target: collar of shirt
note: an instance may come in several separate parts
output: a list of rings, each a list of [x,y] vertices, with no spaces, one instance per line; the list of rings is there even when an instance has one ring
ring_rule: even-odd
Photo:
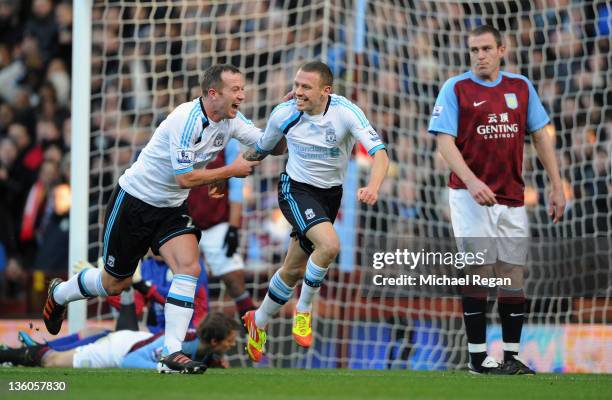
[[[306,114],[308,113],[303,113],[302,118],[309,121],[316,122],[317,122],[323,119],[323,118],[327,113],[329,109],[332,98],[331,94],[330,96],[329,94],[327,103],[323,113],[314,115]]]
[[[499,70],[497,79],[494,81],[486,81],[479,79],[470,69],[469,74],[469,76],[472,81],[476,82],[476,83],[486,87],[494,87],[498,85],[501,82],[502,78],[502,72],[503,71]]]

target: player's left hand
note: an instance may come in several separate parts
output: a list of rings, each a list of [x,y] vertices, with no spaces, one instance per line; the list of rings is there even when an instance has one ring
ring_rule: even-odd
[[[363,187],[358,190],[357,194],[358,200],[369,205],[372,205],[376,203],[378,196],[378,192],[368,187]]]
[[[239,243],[239,231],[237,227],[229,225],[228,230],[225,237],[224,244],[227,247],[226,256],[231,258],[236,251],[238,247]]]
[[[208,185],[208,193],[209,197],[214,198],[220,198],[224,197],[224,193],[223,192],[225,188],[226,184],[225,181],[220,181],[222,182],[218,182],[211,184]]]
[[[565,210],[566,202],[562,188],[552,190],[549,196],[549,204],[548,211],[549,215],[553,220],[554,225],[561,219],[563,215]]]

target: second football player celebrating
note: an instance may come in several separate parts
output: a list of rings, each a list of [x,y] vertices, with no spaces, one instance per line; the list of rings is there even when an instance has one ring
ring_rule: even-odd
[[[245,159],[260,160],[285,136],[289,153],[286,171],[281,174],[278,191],[279,205],[285,217],[293,226],[292,237],[284,263],[271,279],[268,292],[259,308],[246,314],[244,321],[249,334],[247,352],[252,361],[257,362],[262,359],[266,337],[265,328],[269,321],[291,297],[298,280],[303,277],[301,292],[294,314],[292,334],[298,345],[307,348],[312,344],[311,311],[313,298],[320,289],[329,266],[339,253],[340,241],[333,225],[341,203],[343,182],[351,152],[357,139],[375,159],[368,185],[358,190],[357,199],[372,206],[377,200],[379,189],[385,177],[389,162],[385,146],[360,109],[344,97],[332,94],[333,76],[328,66],[320,61],[303,64],[294,78],[294,99],[279,105],[272,111],[265,133],[258,142],[255,150],[244,153]]]

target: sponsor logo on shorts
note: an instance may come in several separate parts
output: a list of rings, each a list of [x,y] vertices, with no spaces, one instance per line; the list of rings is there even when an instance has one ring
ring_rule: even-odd
[[[310,209],[306,209],[305,212],[306,219],[309,220],[315,217],[315,213],[314,213],[313,209],[309,208]]]
[[[184,215],[180,215],[188,220],[187,221],[186,227],[188,228],[193,227],[192,217],[188,215],[182,214]]]

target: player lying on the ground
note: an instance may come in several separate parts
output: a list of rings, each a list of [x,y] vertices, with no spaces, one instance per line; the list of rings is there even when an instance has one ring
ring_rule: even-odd
[[[137,318],[141,319],[144,306],[148,303],[149,310],[146,323],[150,332],[157,333],[164,330],[165,323],[164,306],[173,279],[173,275],[163,258],[152,255],[143,259],[139,267],[141,280],[132,284],[136,290],[133,295],[134,309]],[[206,269],[200,259],[201,272],[197,282],[194,300],[194,310],[192,318],[189,324],[190,329],[194,328],[202,321],[209,311],[208,296],[208,283]],[[108,297],[107,300],[111,306],[121,311],[122,295]]]
[[[30,334],[22,330],[18,331],[18,339],[25,347],[29,347],[47,345],[53,350],[60,351],[70,350],[76,347],[92,343],[106,336],[113,331],[101,328],[86,328],[75,333],[49,341],[39,342],[30,336]]]
[[[172,283],[173,275],[167,263],[160,257],[150,252],[139,263],[132,280],[132,287],[118,295],[106,297],[106,299],[110,306],[119,311],[119,316],[115,330],[139,330],[138,321],[142,319],[144,307],[147,306],[149,310],[146,323],[150,332],[157,333],[164,330],[165,323],[164,308],[169,290]],[[208,294],[208,283],[206,269],[202,259],[200,259],[201,272],[197,282],[194,300],[194,309],[192,318],[189,324],[189,329],[194,329],[202,321],[209,311]],[[73,266],[73,270],[76,275],[85,268],[95,268],[97,266],[81,260]],[[101,258],[98,262],[97,268],[103,268],[103,263]]]
[[[0,350],[0,363],[10,362],[15,365],[48,367],[81,368],[132,368],[155,369],[161,355],[165,336],[161,334],[153,334],[148,332],[123,330],[109,333],[92,343],[73,342],[74,348],[61,351],[53,349],[49,344],[42,345],[38,344],[17,349],[6,349]],[[235,345],[238,326],[234,320],[224,314],[216,312],[208,315],[195,331],[188,332],[182,347],[182,351],[194,360],[202,363],[205,368],[216,367],[225,368],[229,366],[223,355]]]

